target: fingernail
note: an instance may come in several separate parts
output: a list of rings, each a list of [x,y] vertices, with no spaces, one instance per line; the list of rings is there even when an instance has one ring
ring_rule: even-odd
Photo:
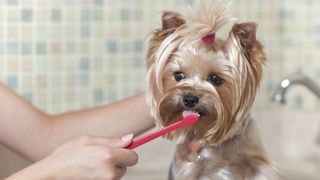
[[[134,134],[131,133],[131,134],[126,135],[122,137],[121,136],[121,140],[125,142],[129,141],[133,138]]]

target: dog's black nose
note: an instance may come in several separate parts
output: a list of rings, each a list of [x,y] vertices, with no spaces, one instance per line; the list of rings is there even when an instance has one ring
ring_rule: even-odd
[[[196,96],[190,95],[186,95],[183,97],[183,101],[184,105],[190,108],[195,107],[195,105],[199,102],[199,98]]]

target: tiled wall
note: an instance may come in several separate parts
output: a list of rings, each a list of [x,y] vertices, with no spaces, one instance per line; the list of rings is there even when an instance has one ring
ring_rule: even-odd
[[[28,99],[39,108],[51,113],[55,113],[103,104],[143,91],[145,84],[145,69],[144,64],[145,43],[149,33],[160,25],[160,11],[167,9],[184,11],[188,3],[197,7],[198,1],[186,0],[0,0],[0,80]],[[306,74],[317,80],[320,76],[320,64],[318,60],[320,56],[320,19],[320,1],[314,0],[234,0],[233,7],[234,14],[242,20],[250,20],[258,22],[260,25],[258,37],[263,43],[268,54],[269,60],[266,69],[264,83],[260,91],[255,106],[266,107],[271,106],[270,97],[276,85],[283,75],[294,73],[301,73]],[[289,105],[310,108],[320,107],[319,101],[303,89],[297,89],[289,93],[290,98]]]

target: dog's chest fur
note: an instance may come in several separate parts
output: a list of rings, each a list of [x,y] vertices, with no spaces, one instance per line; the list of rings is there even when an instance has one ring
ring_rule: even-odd
[[[176,154],[172,166],[170,179],[181,180],[253,180],[276,179],[276,174],[272,173],[275,171],[266,158],[266,155],[260,142],[256,131],[252,121],[251,121],[247,127],[246,131],[223,143],[219,146],[204,147],[199,150],[197,155],[191,155],[187,144],[181,144],[177,146]],[[191,157],[194,160],[190,160],[190,156],[199,156],[199,158],[195,157]]]

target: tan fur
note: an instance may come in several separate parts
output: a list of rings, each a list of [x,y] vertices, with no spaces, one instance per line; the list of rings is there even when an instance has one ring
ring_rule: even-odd
[[[262,67],[266,58],[261,45],[256,39],[256,24],[250,22],[233,25],[227,40],[216,39],[212,44],[205,44],[200,40],[203,36],[217,32],[222,26],[234,20],[228,13],[229,5],[225,5],[220,0],[216,6],[208,6],[209,10],[203,5],[199,15],[191,11],[191,20],[185,19],[181,14],[171,11],[166,11],[162,18],[162,28],[155,31],[149,42],[149,47],[147,55],[148,81],[147,95],[149,104],[151,108],[151,114],[155,117],[157,126],[162,127],[174,123],[182,118],[181,114],[185,110],[194,110],[201,114],[200,120],[191,127],[184,127],[169,133],[166,137],[179,143],[176,156],[176,179],[220,179],[224,176],[228,179],[276,179],[276,174],[262,147],[250,117],[251,108],[262,76]],[[190,162],[187,157],[189,153],[187,147],[189,143],[195,143],[203,148],[199,153],[204,158],[196,162]],[[192,95],[199,98],[199,103],[193,108],[186,107],[182,101],[184,95]],[[208,82],[208,77],[213,74],[220,76],[225,82],[220,86],[215,86]],[[174,72],[181,72],[185,73],[185,79],[177,82],[174,77]]]

